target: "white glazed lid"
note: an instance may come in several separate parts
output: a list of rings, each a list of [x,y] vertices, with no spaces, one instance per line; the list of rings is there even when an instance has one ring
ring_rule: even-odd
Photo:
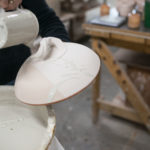
[[[46,150],[46,149],[52,140],[53,139],[56,122],[55,116],[53,111],[52,109],[46,110],[48,109],[44,106],[30,106],[22,103],[15,97],[14,90],[13,86],[0,86],[0,150]]]
[[[15,92],[18,99],[25,103],[33,105],[46,105],[59,102],[69,98],[80,92],[88,86],[94,79],[98,73],[100,68],[100,60],[97,54],[90,49],[82,45],[74,43],[64,43],[59,40],[55,38],[46,38],[41,41],[41,45],[37,53],[27,59],[27,60],[23,65],[18,73],[15,85]],[[46,52],[50,50],[49,54]],[[47,45],[51,46],[51,51],[49,46]],[[47,43],[51,43],[50,45]]]

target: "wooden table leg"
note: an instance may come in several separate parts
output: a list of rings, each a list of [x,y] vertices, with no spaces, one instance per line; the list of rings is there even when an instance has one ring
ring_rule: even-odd
[[[93,118],[92,116],[93,120],[93,123],[97,124],[96,123],[98,122],[99,114],[99,104],[98,100],[100,96],[100,80],[101,72],[100,70],[94,82],[92,89],[92,97],[93,95],[92,102],[92,108]],[[93,50],[94,50],[96,45],[95,46],[93,42],[92,45]]]
[[[100,73],[99,73],[96,78],[93,85],[92,94],[93,98],[91,99],[93,100],[92,103],[93,101],[92,105],[93,119],[93,123],[97,124],[96,123],[98,122],[99,114],[99,106],[98,99],[100,96]]]
[[[102,59],[104,63],[105,64],[112,75],[116,80],[120,86],[123,90],[127,97],[129,101],[137,113],[142,123],[146,125],[145,126],[149,127],[150,123],[150,111],[148,107],[145,103],[143,98],[140,93],[139,93],[134,85],[126,73],[120,66],[114,58],[114,57],[111,52],[108,48],[104,42],[98,40],[100,39],[94,37],[92,42],[94,46],[93,48],[95,49],[98,54]]]

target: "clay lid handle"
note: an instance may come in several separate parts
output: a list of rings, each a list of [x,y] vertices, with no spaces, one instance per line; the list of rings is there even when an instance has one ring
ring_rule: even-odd
[[[60,59],[58,58],[62,56],[60,55],[63,55],[66,50],[64,43],[64,41],[63,43],[60,39],[53,37],[47,37],[49,38],[38,39],[33,43],[37,43],[35,45],[41,44],[40,45],[36,53],[31,56],[31,59],[34,61],[44,61],[48,60],[48,59],[52,61],[53,59],[53,61],[57,59]],[[53,58],[49,58],[52,56],[53,54]],[[61,50],[61,54],[60,52]]]

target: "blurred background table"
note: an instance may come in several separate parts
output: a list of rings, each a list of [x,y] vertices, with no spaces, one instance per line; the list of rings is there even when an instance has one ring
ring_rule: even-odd
[[[86,34],[91,36],[99,38],[108,44],[112,46],[115,46],[130,49],[135,50],[141,52],[150,53],[150,29],[144,28],[144,26],[142,22],[141,25],[139,29],[137,30],[132,30],[127,27],[127,24],[122,25],[122,26],[117,28],[104,26],[88,24],[84,24],[83,26]]]
[[[149,34],[150,29],[146,29],[142,24],[139,30],[130,30],[127,26],[126,24],[122,26],[117,28],[99,25],[87,24],[83,24],[83,28],[86,34],[90,36],[92,40],[92,44],[93,50],[95,50],[101,58],[111,74],[116,80],[124,92],[125,96],[130,104],[132,106],[127,106],[117,95],[111,102],[102,100],[100,96],[100,74],[98,75],[94,85],[93,86],[93,121],[96,122],[98,121],[99,110],[104,110],[111,113],[112,114],[132,121],[144,124],[150,131],[150,111],[149,107],[145,101],[144,98],[135,85],[127,73],[120,65],[118,61],[112,53],[110,49],[107,45],[112,46],[129,49],[133,51],[140,52],[148,54],[146,55],[150,54],[150,32]]]

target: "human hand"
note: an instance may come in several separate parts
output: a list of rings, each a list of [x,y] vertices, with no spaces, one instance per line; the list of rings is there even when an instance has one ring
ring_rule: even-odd
[[[22,0],[0,0],[0,7],[6,10],[15,10],[22,2]]]

